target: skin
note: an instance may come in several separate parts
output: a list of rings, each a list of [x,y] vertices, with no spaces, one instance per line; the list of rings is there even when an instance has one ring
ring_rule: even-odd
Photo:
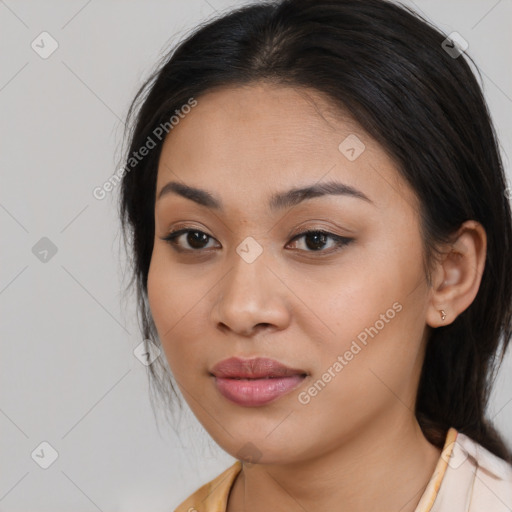
[[[222,201],[223,210],[213,209],[171,192],[156,200],[154,248],[148,278],[148,299],[157,330],[174,377],[194,414],[213,438],[227,452],[238,459],[240,449],[251,450],[256,464],[245,465],[235,482],[228,500],[228,512],[331,510],[354,512],[372,510],[414,511],[442,453],[425,439],[414,415],[414,404],[429,330],[452,322],[474,299],[482,276],[486,246],[485,231],[473,220],[464,224],[433,270],[431,287],[425,278],[417,199],[385,151],[349,117],[336,110],[317,92],[261,83],[215,90],[199,97],[197,106],[167,135],[159,163],[156,195],[169,180],[204,189]],[[218,392],[210,372],[215,363],[229,357],[269,357],[309,373],[298,388],[268,405],[244,408],[229,401]],[[352,341],[397,302],[403,307],[308,404],[301,404],[297,396],[316,382],[351,345]],[[370,201],[346,195],[324,195],[273,212],[267,204],[274,193],[333,180],[341,182],[363,192]],[[176,241],[182,252],[163,239],[172,230],[186,227],[208,234],[202,245],[191,246],[186,234]],[[319,244],[309,236],[293,240],[295,235],[317,228],[354,240],[338,249],[331,238]],[[351,133],[366,144],[361,156],[351,162],[337,147]],[[246,237],[253,237],[264,251],[250,264],[235,251]],[[443,323],[439,309],[447,312]]]

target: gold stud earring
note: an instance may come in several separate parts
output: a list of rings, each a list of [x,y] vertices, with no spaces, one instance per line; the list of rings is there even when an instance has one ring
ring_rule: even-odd
[[[444,310],[439,310],[441,316],[441,320],[444,321],[446,317],[446,314]]]

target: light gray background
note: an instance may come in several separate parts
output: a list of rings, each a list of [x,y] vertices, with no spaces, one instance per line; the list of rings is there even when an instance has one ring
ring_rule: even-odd
[[[116,194],[101,201],[94,198],[91,190],[100,185],[117,169],[124,118],[131,99],[162,53],[197,23],[240,2],[224,0],[121,1],[77,0],[56,1],[0,0],[0,64],[1,152],[0,225],[1,235],[0,290],[1,337],[0,384],[0,512],[114,511],[168,511],[235,460],[212,442],[189,411],[175,430],[161,421],[159,431],[149,403],[146,370],[132,352],[140,342],[132,299],[125,304],[121,295],[123,260],[116,214]],[[469,43],[469,52],[482,70],[485,91],[499,135],[509,176],[512,150],[512,0],[483,0],[475,1],[417,0],[413,5],[447,34],[457,30]],[[492,414],[508,442],[512,443],[512,359],[509,353],[493,397]],[[58,48],[47,60],[40,57],[30,45],[45,30],[58,42]],[[45,440],[58,452],[58,459],[47,469],[42,469],[30,455]],[[50,238],[58,252],[44,263],[31,250],[42,237]]]

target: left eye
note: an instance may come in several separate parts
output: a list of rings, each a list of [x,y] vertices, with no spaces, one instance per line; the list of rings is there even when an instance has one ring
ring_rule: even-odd
[[[336,250],[336,248],[340,248],[350,243],[353,239],[341,236],[328,232],[320,230],[313,231],[306,231],[295,236],[292,240],[292,242],[299,239],[304,238],[305,245],[307,248],[307,252],[332,252],[330,251],[323,251],[325,248],[329,239],[333,242],[331,244],[328,248]]]

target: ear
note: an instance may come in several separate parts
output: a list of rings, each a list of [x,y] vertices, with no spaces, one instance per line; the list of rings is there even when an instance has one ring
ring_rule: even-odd
[[[426,322],[430,327],[438,327],[452,323],[456,318],[460,314],[470,306],[478,292],[485,265],[487,245],[487,239],[485,231],[481,224],[472,219],[463,223],[455,235],[451,243],[442,248],[443,254],[432,273],[432,279],[431,298],[427,310]],[[446,316],[443,322],[441,310]]]

